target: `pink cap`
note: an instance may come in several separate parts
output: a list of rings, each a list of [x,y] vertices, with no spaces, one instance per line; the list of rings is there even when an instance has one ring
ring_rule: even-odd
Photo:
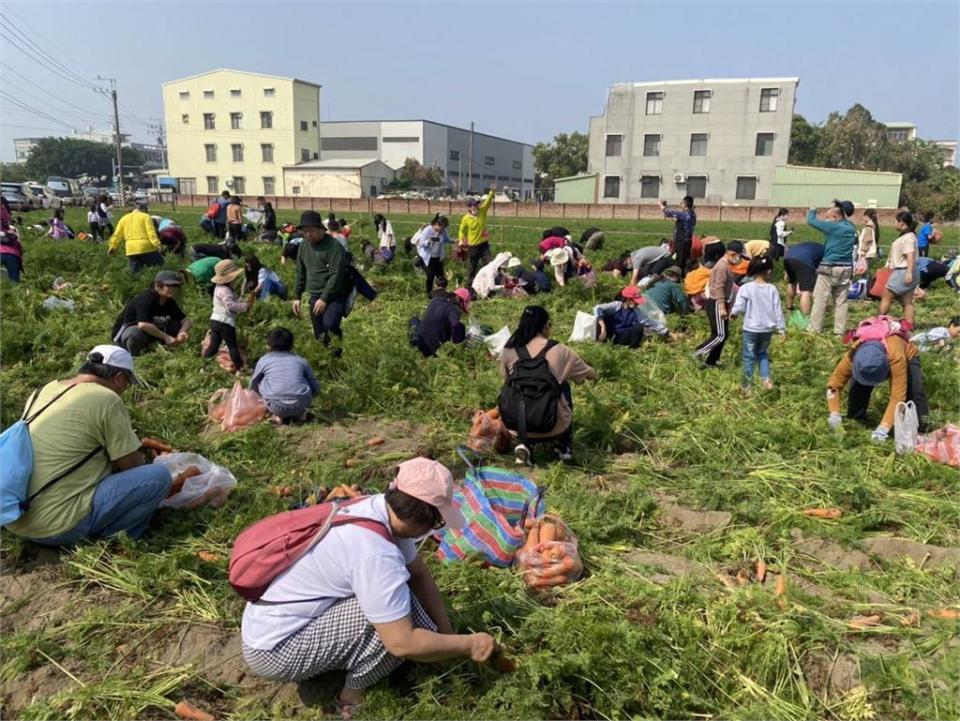
[[[632,285],[624,288],[621,292],[621,296],[626,299],[636,300],[642,297],[642,294],[640,290],[637,286]]]
[[[439,462],[422,457],[418,457],[399,464],[396,477],[389,487],[399,490],[436,508],[440,513],[448,528],[461,529],[467,524],[462,512],[453,504],[453,478],[451,472]]]
[[[470,292],[465,288],[458,288],[454,291],[454,295],[458,297],[461,301],[463,306],[464,312],[469,312],[470,299]]]

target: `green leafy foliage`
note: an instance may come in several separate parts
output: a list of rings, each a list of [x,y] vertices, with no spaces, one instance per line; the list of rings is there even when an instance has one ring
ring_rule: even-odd
[[[575,131],[569,134],[563,132],[555,136],[552,143],[538,142],[533,149],[534,162],[537,175],[537,187],[552,187],[554,179],[576,175],[587,170],[589,143],[589,138],[586,134]]]

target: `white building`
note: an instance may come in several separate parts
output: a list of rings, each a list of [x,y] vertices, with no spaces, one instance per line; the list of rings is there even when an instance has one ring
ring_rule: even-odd
[[[329,159],[310,161],[284,166],[283,171],[284,195],[295,196],[360,199],[379,195],[394,178],[394,171],[383,162],[375,159],[348,159],[342,160]]]
[[[337,121],[321,123],[321,160],[342,160],[377,159],[395,170],[402,167],[407,158],[413,158],[426,167],[434,167],[442,170],[448,186],[459,191],[480,191],[495,181],[499,187],[518,191],[521,198],[532,197],[535,176],[531,145],[482,133],[425,120],[402,121]]]
[[[74,130],[69,136],[44,136],[61,138],[66,137],[73,139],[110,144],[114,144],[114,134],[112,130],[96,130],[89,126],[83,131]],[[25,163],[34,147],[44,138],[35,137],[27,138],[14,138],[15,158],[14,163]],[[130,147],[129,135],[122,132],[121,137],[123,147]]]
[[[890,141],[898,143],[912,141],[917,138],[917,127],[914,123],[908,122],[888,122],[883,124],[887,129],[887,136]]]

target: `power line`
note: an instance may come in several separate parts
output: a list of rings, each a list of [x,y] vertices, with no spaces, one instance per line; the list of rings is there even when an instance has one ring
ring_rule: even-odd
[[[56,124],[61,125],[66,129],[73,130],[73,127],[46,113],[45,112],[26,104],[2,90],[0,90],[0,96],[20,107]]]
[[[29,23],[20,13],[16,11],[10,3],[0,3],[0,7],[9,14],[17,18],[21,25],[42,41],[44,41],[51,47],[58,47],[57,43],[51,42],[50,38],[46,36]],[[82,68],[80,63],[61,49],[58,48],[58,54],[70,62],[74,66],[83,70],[90,70],[87,68]],[[87,77],[92,78],[94,74],[90,72],[86,72]]]
[[[88,89],[93,89],[95,86],[80,83],[65,75],[41,56],[39,56],[33,51],[29,47],[21,45],[17,40],[9,34],[3,34],[1,37],[8,42],[15,48],[26,55],[27,57],[35,62],[61,79],[76,85],[78,84]],[[0,27],[7,29],[3,22],[0,20]]]
[[[40,83],[24,75],[8,64],[0,60],[0,64],[9,71],[32,85],[40,86]],[[52,97],[54,101],[89,114],[96,114],[96,112],[79,106],[67,100],[57,97]],[[46,98],[45,102],[49,102],[51,100]],[[9,80],[4,81],[9,83]]]
[[[60,100],[52,96],[42,98],[34,94],[18,84],[14,83],[8,78],[4,80],[4,84],[9,87],[20,92],[33,102],[38,102],[41,106],[54,102],[59,102],[63,104],[63,108],[50,106],[49,110],[54,111],[64,116],[78,117],[87,122],[93,116],[98,116],[102,114],[99,112],[74,105],[66,101]],[[102,116],[108,115],[106,109],[103,109]],[[6,64],[0,61],[0,65],[10,68]],[[24,77],[18,73],[17,76]],[[25,78],[29,82],[33,82]]]
[[[17,27],[17,25],[0,11],[0,24],[9,31],[17,34],[30,47],[35,49],[36,53],[45,59],[69,79],[73,82],[88,87],[92,89],[96,87],[93,83],[68,68],[38,45]]]

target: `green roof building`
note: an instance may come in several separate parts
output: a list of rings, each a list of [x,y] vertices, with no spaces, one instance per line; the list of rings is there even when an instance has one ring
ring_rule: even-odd
[[[555,194],[553,202],[562,203],[586,203],[591,204],[597,202],[597,173],[592,173],[556,179],[554,183]]]
[[[898,208],[902,176],[898,173],[839,169],[786,165],[776,167],[770,205],[778,207],[828,207],[834,199],[850,200],[859,208]]]

